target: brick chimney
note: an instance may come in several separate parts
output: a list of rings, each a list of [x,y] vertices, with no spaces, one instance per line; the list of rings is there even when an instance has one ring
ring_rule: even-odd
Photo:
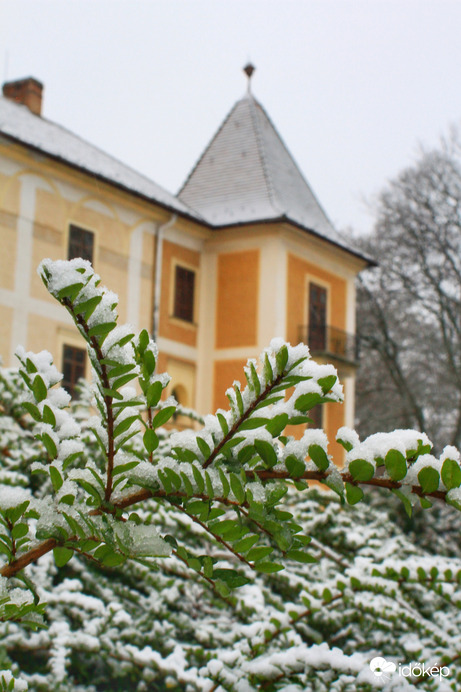
[[[42,100],[43,84],[31,76],[23,79],[7,82],[3,84],[3,96],[20,104],[26,105],[33,114],[40,116],[41,114]]]

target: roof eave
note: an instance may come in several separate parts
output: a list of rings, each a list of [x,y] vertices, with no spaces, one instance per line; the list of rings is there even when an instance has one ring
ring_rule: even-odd
[[[287,216],[283,215],[282,216],[260,219],[215,225],[209,224],[213,230],[224,230],[230,228],[234,228],[246,226],[255,226],[270,223],[287,223],[325,242],[326,242],[364,262],[367,268],[378,266],[378,263],[373,259],[361,253],[357,250],[347,247],[333,240],[309,227],[303,225]]]
[[[206,226],[211,229],[213,227],[196,212],[191,211],[190,214],[148,195],[145,195],[137,190],[124,185],[110,178],[79,165],[61,156],[54,154],[2,131],[0,131],[1,136],[29,150],[33,150],[39,154],[79,172],[112,186],[126,193],[130,194],[143,201],[154,204],[171,213],[176,214],[186,219]]]

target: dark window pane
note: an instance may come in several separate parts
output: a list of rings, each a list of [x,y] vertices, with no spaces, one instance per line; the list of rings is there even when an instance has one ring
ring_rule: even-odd
[[[84,349],[73,347],[68,345],[64,345],[63,350],[62,370],[63,374],[62,386],[68,391],[72,398],[76,397],[75,387],[79,379],[85,377],[85,366],[86,352]]]
[[[68,260],[78,257],[93,262],[94,234],[91,232],[73,225],[71,225],[69,231]]]
[[[312,419],[313,422],[308,424],[308,428],[319,429],[323,428],[323,404],[318,404],[311,409],[311,410],[307,412],[308,417]]]
[[[177,265],[175,271],[175,282],[174,305],[174,316],[181,319],[189,322],[193,322],[194,312],[194,299],[195,277],[195,272]]]
[[[327,289],[310,282],[309,287],[308,323],[309,325],[309,346],[312,351],[321,351],[326,349],[326,329],[327,307]]]

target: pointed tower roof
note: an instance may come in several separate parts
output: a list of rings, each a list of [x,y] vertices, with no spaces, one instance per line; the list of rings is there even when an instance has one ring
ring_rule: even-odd
[[[344,243],[332,225],[265,111],[251,93],[249,80],[248,94],[237,102],[207,147],[178,194],[179,199],[194,209],[213,226],[220,226],[274,220],[287,220],[344,247]],[[254,68],[248,65],[245,71],[250,81]]]

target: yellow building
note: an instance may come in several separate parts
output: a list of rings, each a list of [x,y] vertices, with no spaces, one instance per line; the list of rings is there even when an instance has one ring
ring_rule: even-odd
[[[332,226],[261,105],[249,92],[235,105],[176,196],[55,123],[41,117],[42,84],[31,78],[5,84],[0,102],[0,316],[0,352],[6,365],[14,365],[14,351],[19,342],[29,350],[49,349],[65,376],[65,384],[71,389],[77,377],[88,372],[81,341],[65,312],[49,297],[35,270],[42,258],[63,259],[79,256],[90,259],[105,285],[118,293],[120,319],[136,328],[149,327],[160,350],[159,367],[172,375],[172,389],[181,403],[205,413],[226,405],[225,391],[235,379],[243,379],[242,366],[278,336],[292,342],[307,341],[316,360],[335,363],[345,387],[345,407],[327,406],[322,423],[332,440],[339,425],[353,425],[355,353],[355,277],[368,261],[347,245]]]

